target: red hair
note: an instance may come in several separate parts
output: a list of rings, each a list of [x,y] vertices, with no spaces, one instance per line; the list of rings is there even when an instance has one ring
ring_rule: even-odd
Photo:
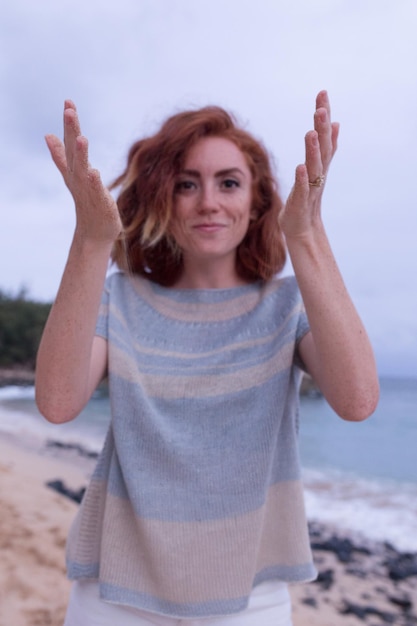
[[[170,233],[170,224],[173,213],[176,178],[181,170],[188,151],[201,139],[207,137],[221,137],[232,141],[244,154],[252,175],[252,214],[256,216],[250,223],[247,234],[237,249],[237,272],[245,280],[269,279],[283,268],[286,256],[284,240],[278,221],[278,217],[283,205],[271,167],[269,156],[262,144],[237,125],[233,117],[220,107],[210,106],[198,110],[179,113],[167,119],[156,135],[135,142],[130,149],[125,170],[111,185],[110,189],[122,186],[117,201],[124,229],[122,235],[115,243],[111,259],[121,268],[131,273],[136,273],[165,286],[173,285],[181,275],[182,259]]]

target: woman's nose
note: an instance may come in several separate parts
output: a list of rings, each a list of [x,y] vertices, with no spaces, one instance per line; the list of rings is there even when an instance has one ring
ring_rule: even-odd
[[[203,213],[210,213],[218,211],[218,200],[217,196],[216,191],[212,186],[207,185],[202,187],[199,202],[199,211]]]

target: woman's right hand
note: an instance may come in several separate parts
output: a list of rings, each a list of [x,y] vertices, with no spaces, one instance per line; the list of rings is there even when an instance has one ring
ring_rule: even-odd
[[[54,135],[47,135],[45,139],[53,160],[61,174],[75,202],[76,214],[76,234],[83,239],[98,242],[113,242],[119,235],[123,229],[117,205],[109,191],[102,183],[99,171],[91,167],[88,160],[88,141],[81,133],[79,121],[75,105],[72,101],[66,100],[64,108],[64,143]]]

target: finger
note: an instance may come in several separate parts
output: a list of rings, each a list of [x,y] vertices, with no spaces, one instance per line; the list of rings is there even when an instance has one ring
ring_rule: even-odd
[[[331,124],[331,139],[332,147],[331,156],[333,156],[337,149],[337,143],[339,132],[340,124],[335,122],[331,122],[331,111],[330,105],[330,101],[326,90],[321,90],[317,96],[316,101],[316,110],[323,108],[327,110],[328,119]]]
[[[307,132],[305,139],[305,145],[306,159],[305,164],[309,182],[312,183],[318,179],[324,174],[318,134],[316,130]]]
[[[49,150],[54,163],[62,175],[64,176],[67,170],[67,164],[66,159],[65,148],[62,142],[59,138],[54,135],[45,135],[45,140],[47,144]]]
[[[101,178],[101,176],[99,170],[95,169],[90,169],[88,176],[92,186],[97,190],[103,188],[103,184]]]
[[[90,187],[94,192],[96,196],[102,198],[102,207],[103,211],[109,208],[109,206],[113,204],[113,200],[109,195],[107,190],[103,184],[100,173],[97,169],[90,168],[88,172],[88,180]],[[110,203],[108,202],[110,198]]]
[[[297,166],[295,174],[295,181],[294,186],[292,190],[292,198],[296,206],[301,206],[307,201],[310,189],[309,184],[309,177],[308,170],[305,164]]]
[[[337,132],[335,137],[336,143],[333,143],[333,125],[331,122],[331,110],[329,97],[327,90],[321,90],[316,97],[316,108],[317,126],[315,125],[316,130],[319,132],[320,140],[323,138],[322,145],[322,159],[325,170],[327,171],[331,159],[335,152],[337,144]],[[330,124],[329,128],[327,128],[326,124]],[[327,112],[324,114],[323,109]]]
[[[340,124],[337,122],[333,122],[331,126],[332,126],[331,134],[332,140],[332,145],[333,149],[332,156],[333,156],[337,149],[339,132],[340,130]]]
[[[70,99],[66,99],[64,102],[64,109],[68,109],[70,108],[74,110],[75,111],[77,110],[76,107],[75,103],[71,100]]]
[[[86,137],[79,135],[76,139],[74,148],[75,147],[73,163],[73,171],[75,175],[82,177],[88,174],[89,167],[88,154],[88,141]]]
[[[331,117],[331,113],[330,102],[327,91],[323,90],[318,93],[318,94],[316,98],[316,110],[320,108],[325,108],[328,114],[329,120]]]
[[[71,172],[73,169],[73,164],[75,153],[75,146],[77,138],[81,135],[81,131],[77,112],[74,104],[70,100],[66,100],[64,106],[64,143],[66,151],[67,165]]]
[[[314,127],[317,132],[323,168],[322,174],[326,172],[331,160],[333,154],[332,133],[332,127],[328,111],[325,107],[321,107],[316,110],[314,116]]]

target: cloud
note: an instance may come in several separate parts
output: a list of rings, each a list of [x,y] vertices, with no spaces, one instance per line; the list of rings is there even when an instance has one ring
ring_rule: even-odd
[[[283,194],[289,193],[296,164],[303,161],[303,136],[311,126],[315,93],[324,86],[330,92],[334,115],[341,123],[340,146],[328,179],[323,216],[336,255],[349,288],[375,342],[386,355],[402,350],[413,359],[417,330],[412,311],[417,310],[415,237],[417,230],[415,203],[415,146],[417,138],[417,81],[414,67],[417,56],[417,5],[415,0],[353,2],[349,0],[263,0],[262,4],[247,0],[147,0],[91,1],[16,0],[5,3],[0,24],[0,114],[2,184],[0,194],[4,226],[0,231],[0,288],[16,289],[25,283],[37,298],[51,299],[56,291],[74,228],[73,204],[49,158],[42,136],[49,132],[61,135],[63,99],[70,97],[78,104],[84,133],[89,137],[91,162],[101,170],[104,180],[110,180],[122,169],[128,146],[138,137],[153,132],[166,116],[182,108],[217,103],[235,112],[251,132],[261,138],[274,155]]]

